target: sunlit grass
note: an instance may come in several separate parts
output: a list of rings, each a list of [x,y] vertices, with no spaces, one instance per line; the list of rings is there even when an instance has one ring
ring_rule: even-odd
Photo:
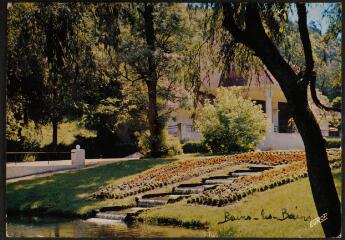
[[[86,137],[95,137],[97,132],[86,129],[79,125],[77,121],[68,121],[58,124],[58,144],[69,145],[73,143],[76,139],[76,136],[79,135]],[[49,123],[45,125],[41,125],[35,126],[35,124],[31,121],[22,131],[23,136],[29,139],[38,143],[41,148],[52,143],[52,125],[53,124]]]
[[[6,195],[6,206],[9,211],[32,211],[63,214],[72,215],[82,215],[87,213],[93,209],[106,206],[135,204],[134,198],[115,200],[94,200],[88,199],[89,194],[94,192],[109,184],[115,184],[134,174],[138,173],[159,165],[168,163],[176,160],[176,158],[135,160],[125,162],[115,163],[88,169],[78,170],[72,171],[51,176],[21,181],[14,183],[7,184]]]
[[[309,180],[307,178],[264,192],[256,193],[232,205],[224,207],[217,207],[187,204],[184,202],[157,207],[140,215],[143,220],[149,222],[155,222],[155,219],[173,218],[183,222],[189,222],[196,220],[207,224],[212,235],[223,237],[324,237],[321,226],[317,225],[312,228],[309,225],[310,221],[299,220],[286,220],[282,221],[276,220],[268,220],[262,219],[261,214],[262,209],[268,214],[272,214],[272,216],[282,217],[282,209],[286,209],[290,213],[302,216],[310,216],[313,220],[317,215],[315,205],[312,197]],[[221,224],[217,223],[224,221],[226,212],[231,215],[236,216],[246,216],[257,217],[259,220],[241,220],[231,221]],[[340,198],[341,194],[341,170],[335,170],[333,173],[337,190]]]

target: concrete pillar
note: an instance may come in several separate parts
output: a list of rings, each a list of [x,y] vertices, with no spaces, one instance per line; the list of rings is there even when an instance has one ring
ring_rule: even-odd
[[[270,88],[268,89],[266,89],[266,102],[265,100],[266,107],[266,111],[267,121],[268,121],[270,125],[269,132],[273,132],[273,127],[274,129],[273,122],[272,105],[272,92]]]
[[[178,123],[177,126],[178,124],[179,139],[181,142],[184,138],[184,134],[185,130],[184,132],[184,127],[183,123]]]
[[[84,167],[85,165],[85,151],[84,149],[80,149],[80,146],[78,145],[76,145],[76,149],[72,149],[71,152],[71,159],[72,165],[74,165],[80,167]]]

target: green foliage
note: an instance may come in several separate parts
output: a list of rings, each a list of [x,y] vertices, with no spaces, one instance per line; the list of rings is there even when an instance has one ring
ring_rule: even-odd
[[[25,136],[22,136],[20,140],[16,141],[10,140],[7,142],[7,150],[10,151],[39,151],[40,149],[40,145],[37,139],[33,139]]]
[[[183,144],[183,152],[186,153],[207,153],[208,151],[207,147],[203,144],[204,143],[198,142],[188,141]]]
[[[150,150],[150,132],[147,130],[136,134],[138,139],[138,145],[141,153],[145,156],[149,154]]]
[[[80,104],[90,90],[95,90],[92,86],[92,79],[95,79],[95,71],[91,48],[90,29],[84,28],[86,11],[81,4],[39,3],[19,4],[12,5],[9,9],[9,19],[8,24],[9,32],[8,53],[9,65],[7,73],[8,79],[8,95],[9,103],[20,108],[15,117],[17,121],[23,121],[25,125],[31,120],[45,124],[51,122],[60,123],[65,117],[74,118],[80,116]]]
[[[214,153],[228,153],[234,151],[241,151],[254,149],[255,145],[263,140],[267,129],[267,121],[265,116],[260,107],[248,99],[245,99],[241,96],[239,91],[233,89],[219,88],[216,93],[216,97],[212,105],[210,101],[209,101],[201,108],[197,116],[197,126],[204,138],[203,141],[206,146]]]
[[[26,162],[34,162],[36,160],[36,156],[33,154],[25,154],[23,158],[23,161]]]
[[[325,138],[326,142],[326,148],[340,148],[341,146],[341,138]]]
[[[168,134],[167,130],[163,130],[161,135],[162,139],[161,140],[162,142],[160,152],[161,152],[163,156],[173,156],[178,155],[183,153],[182,145],[181,144],[177,138],[169,134]],[[150,147],[151,137],[150,132],[147,130],[137,134],[138,140],[138,145],[141,153],[145,156],[149,156],[150,154]]]
[[[179,139],[174,136],[170,135],[166,130],[164,131],[163,132],[163,139],[164,137],[163,144],[163,152],[166,153],[167,156],[173,156],[183,154],[183,151],[182,146],[179,140]]]
[[[339,96],[337,96],[337,97],[333,99],[332,104],[332,106],[337,108],[341,108],[341,106],[342,98]]]
[[[342,16],[341,18],[342,12],[342,7],[340,2],[336,3],[332,3],[328,5],[330,6],[323,12],[323,16],[324,18],[326,17],[329,23],[329,26],[325,35],[325,40],[328,41],[331,39],[335,39],[339,41],[340,41],[341,37],[340,38],[342,27],[342,20],[341,22]]]
[[[27,144],[23,149],[35,149],[29,144],[37,142],[34,135],[26,136],[24,132],[30,121],[48,126],[53,119],[62,124],[64,118],[81,121],[84,126],[97,132],[97,140],[89,136],[82,136],[79,141],[85,141],[88,147],[93,145],[103,146],[107,141],[116,142],[134,143],[136,139],[134,133],[148,129],[148,91],[145,83],[150,75],[148,60],[152,54],[156,63],[157,89],[157,107],[158,117],[163,126],[170,113],[179,107],[196,106],[201,97],[199,93],[205,80],[209,80],[213,70],[222,72],[221,82],[229,71],[229,63],[234,64],[243,77],[247,78],[253,69],[260,69],[263,65],[246,47],[231,40],[231,36],[222,30],[220,4],[214,4],[212,8],[205,5],[166,3],[153,4],[153,22],[155,33],[155,49],[153,54],[147,44],[145,34],[144,3],[99,4],[41,3],[17,3],[8,8],[8,87],[7,125],[6,138],[19,144]],[[324,13],[331,23],[327,34],[334,33],[331,38],[324,37],[315,27],[309,29],[314,55],[317,78],[317,86],[332,102],[333,106],[339,106],[341,84],[340,65],[341,61],[339,32],[341,9],[341,4],[332,4]],[[287,12],[291,4],[260,4],[260,11],[266,30],[278,45],[280,51],[292,66],[303,66],[304,60],[297,24],[288,21]],[[59,128],[58,139],[62,136],[64,141],[58,143],[68,146],[76,140]],[[244,18],[245,4],[236,4],[236,15],[242,28]],[[45,147],[51,140],[44,138],[38,142]],[[42,134],[52,137],[51,130],[47,130]],[[220,62],[219,54],[215,53],[221,53],[224,67]],[[207,31],[213,31],[212,37]]]
[[[320,30],[313,26],[309,26],[309,36],[311,41],[315,65],[315,69],[317,76],[316,87],[331,100],[332,100],[336,97],[341,95],[341,79],[340,75],[341,65],[341,42],[333,38],[325,40],[327,35],[321,35]],[[294,66],[303,66],[305,61],[303,50],[302,41],[301,43],[297,23],[289,22],[284,33],[284,41],[278,45],[280,51],[289,63]]]
[[[21,122],[16,120],[15,113],[16,112],[12,110],[10,106],[11,106],[7,101],[6,106],[6,139],[9,140],[15,141],[19,141],[18,130],[19,129],[21,128]]]

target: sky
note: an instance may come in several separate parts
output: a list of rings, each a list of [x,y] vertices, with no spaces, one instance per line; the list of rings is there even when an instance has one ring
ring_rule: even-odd
[[[322,13],[332,4],[330,3],[309,3],[311,4],[307,4],[307,16],[308,26],[312,21],[316,22],[318,27],[321,31],[322,35],[323,34],[327,31],[328,27],[329,26],[328,21],[326,18],[322,18]],[[289,13],[289,19],[292,21],[297,21],[297,15],[295,6],[293,6],[293,13]]]

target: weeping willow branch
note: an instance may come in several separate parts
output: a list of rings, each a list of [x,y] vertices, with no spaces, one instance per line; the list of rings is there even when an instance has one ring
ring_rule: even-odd
[[[317,95],[316,90],[316,73],[314,72],[312,72],[312,74],[310,78],[310,86],[311,96],[313,101],[317,107],[326,111],[330,111],[341,112],[341,110],[340,108],[324,106],[326,105],[322,104]]]
[[[310,84],[310,90],[312,99],[315,104],[321,109],[328,111],[332,111],[341,112],[340,108],[329,107],[322,104],[317,95],[316,90],[316,74],[314,70],[314,60],[312,54],[312,50],[307,23],[307,18],[306,7],[304,3],[302,4],[296,4],[298,16],[298,23],[300,35],[300,39],[301,39],[305,55],[305,60],[306,68],[303,74],[303,84]]]

